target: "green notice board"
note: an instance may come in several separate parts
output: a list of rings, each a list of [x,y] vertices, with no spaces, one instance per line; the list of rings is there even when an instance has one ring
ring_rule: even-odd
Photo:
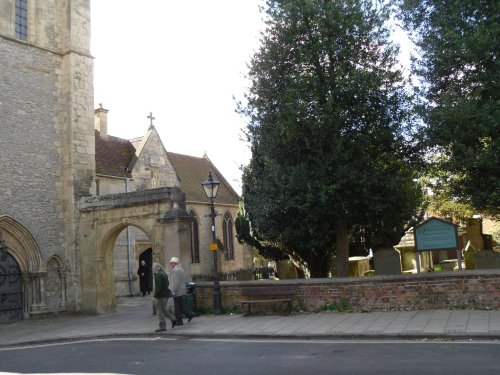
[[[458,236],[457,225],[445,220],[432,217],[417,226],[414,231],[415,251],[449,250],[458,250]]]

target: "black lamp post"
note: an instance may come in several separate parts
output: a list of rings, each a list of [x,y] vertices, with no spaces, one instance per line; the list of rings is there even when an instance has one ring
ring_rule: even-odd
[[[214,199],[216,198],[220,182],[213,179],[210,171],[207,180],[201,184],[205,192],[206,196],[210,199],[211,211],[211,220],[212,242],[210,246],[210,250],[213,251],[214,271],[214,314],[218,315],[222,314],[221,296],[217,265],[217,252],[218,248],[216,240],[215,229],[215,217],[216,217],[214,205]]]

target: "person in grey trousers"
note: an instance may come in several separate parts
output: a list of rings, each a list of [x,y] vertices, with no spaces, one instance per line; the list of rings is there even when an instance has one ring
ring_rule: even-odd
[[[187,278],[185,272],[182,268],[179,263],[179,258],[173,256],[170,261],[170,266],[172,269],[170,276],[171,281],[170,285],[170,289],[174,299],[174,307],[175,311],[176,325],[183,325],[182,317],[183,313],[188,317],[188,323],[192,320],[193,316],[193,312],[188,309],[182,302],[182,298],[187,292],[186,284]]]
[[[167,274],[163,271],[161,265],[158,263],[154,263],[153,268],[155,285],[153,299],[154,304],[155,302],[158,317],[159,319],[159,328],[154,332],[159,332],[166,331],[166,322],[165,317],[167,317],[171,322],[172,329],[176,324],[176,320],[174,316],[168,311],[167,306],[168,298],[172,296],[169,287],[169,282]]]

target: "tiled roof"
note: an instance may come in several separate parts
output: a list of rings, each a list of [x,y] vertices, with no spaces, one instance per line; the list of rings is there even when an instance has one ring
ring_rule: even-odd
[[[111,136],[109,136],[105,139],[101,138],[99,131],[95,130],[95,150],[96,172],[97,174],[121,177],[131,177],[127,170],[128,166],[135,155],[135,149],[131,143],[127,140]]]
[[[186,201],[209,202],[201,185],[208,177],[208,172],[211,171],[213,178],[221,183],[214,203],[225,204],[229,204],[238,205],[239,201],[239,197],[222,175],[207,157],[200,158],[196,157],[168,152],[168,156],[179,178],[181,186],[181,190],[186,193]]]
[[[239,197],[227,181],[207,157],[202,158],[167,152],[169,158],[179,178],[181,190],[186,193],[186,200],[193,202],[209,202],[200,183],[207,179],[209,170],[211,171],[214,179],[221,182],[218,193],[214,203],[239,205]],[[133,177],[126,170],[131,166],[131,162],[135,159],[136,148],[141,144],[143,137],[130,140],[109,136],[105,139],[101,139],[99,131],[96,130],[95,134],[96,154],[96,174],[120,177]]]

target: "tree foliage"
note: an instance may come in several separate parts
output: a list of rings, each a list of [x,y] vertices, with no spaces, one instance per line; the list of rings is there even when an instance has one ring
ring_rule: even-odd
[[[500,210],[500,144],[499,140],[500,98],[500,5],[499,1],[483,0],[453,1],[432,0],[399,0],[400,14],[418,49],[419,58],[414,61],[412,72],[421,78],[421,93],[423,100],[421,107],[421,116],[428,127],[426,132],[429,148],[436,156],[433,160],[434,173],[439,176],[443,194],[450,193],[450,200],[472,205],[477,211],[499,216]]]
[[[249,120],[246,132],[253,156],[243,173],[243,200],[252,235],[291,255],[299,263],[306,265],[313,277],[327,276],[332,255],[337,254],[337,275],[347,276],[348,235],[356,227],[364,228],[373,247],[394,245],[403,233],[403,226],[410,218],[419,200],[419,193],[413,181],[416,171],[410,167],[414,151],[412,135],[405,126],[409,121],[407,97],[396,59],[397,49],[389,42],[389,32],[385,25],[389,15],[384,5],[367,0],[332,1],[310,0],[267,0],[267,28],[262,37],[262,45],[251,61],[249,75],[251,83],[246,96],[246,104],[239,109]]]

